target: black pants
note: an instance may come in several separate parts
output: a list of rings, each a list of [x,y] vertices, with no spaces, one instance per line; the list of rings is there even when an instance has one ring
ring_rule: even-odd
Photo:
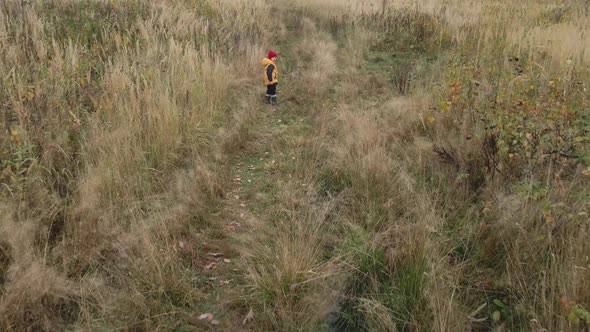
[[[267,85],[266,96],[268,97],[272,97],[276,96],[277,92],[276,94],[277,87],[277,83],[269,85]]]

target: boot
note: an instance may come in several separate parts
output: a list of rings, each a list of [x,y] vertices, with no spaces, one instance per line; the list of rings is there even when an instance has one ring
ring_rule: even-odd
[[[266,102],[270,104],[271,102],[271,96],[270,95],[266,95],[265,98]]]
[[[278,96],[271,96],[270,99],[271,104],[274,106],[278,104],[277,97]]]

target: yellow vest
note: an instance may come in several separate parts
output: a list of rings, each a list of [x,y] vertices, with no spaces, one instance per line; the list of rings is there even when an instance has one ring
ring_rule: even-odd
[[[278,70],[276,64],[271,60],[267,58],[263,58],[262,63],[265,69],[264,74],[264,81],[265,85],[271,85],[277,83],[278,83]],[[271,65],[275,66],[274,67],[273,71],[272,69],[271,79],[269,79],[268,74],[268,67]]]

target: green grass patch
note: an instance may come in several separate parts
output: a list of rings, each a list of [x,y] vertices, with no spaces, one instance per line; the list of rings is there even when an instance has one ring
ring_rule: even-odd
[[[400,330],[411,330],[417,326],[417,317],[424,317],[424,312],[426,305],[426,300],[423,293],[426,280],[427,267],[425,258],[410,256],[397,259],[393,262],[389,260],[384,249],[371,243],[369,234],[360,230],[356,230],[350,233],[344,244],[344,250],[349,253],[355,271],[349,279],[347,290],[342,300],[338,319],[334,323],[333,327],[339,330],[366,330],[375,323],[379,323],[379,317],[372,309],[375,303],[389,314]],[[372,303],[368,307],[367,303]]]

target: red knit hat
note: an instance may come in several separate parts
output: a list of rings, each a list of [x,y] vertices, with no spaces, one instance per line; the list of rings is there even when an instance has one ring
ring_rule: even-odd
[[[274,57],[277,57],[277,53],[271,50],[268,53],[268,58],[270,59]]]

